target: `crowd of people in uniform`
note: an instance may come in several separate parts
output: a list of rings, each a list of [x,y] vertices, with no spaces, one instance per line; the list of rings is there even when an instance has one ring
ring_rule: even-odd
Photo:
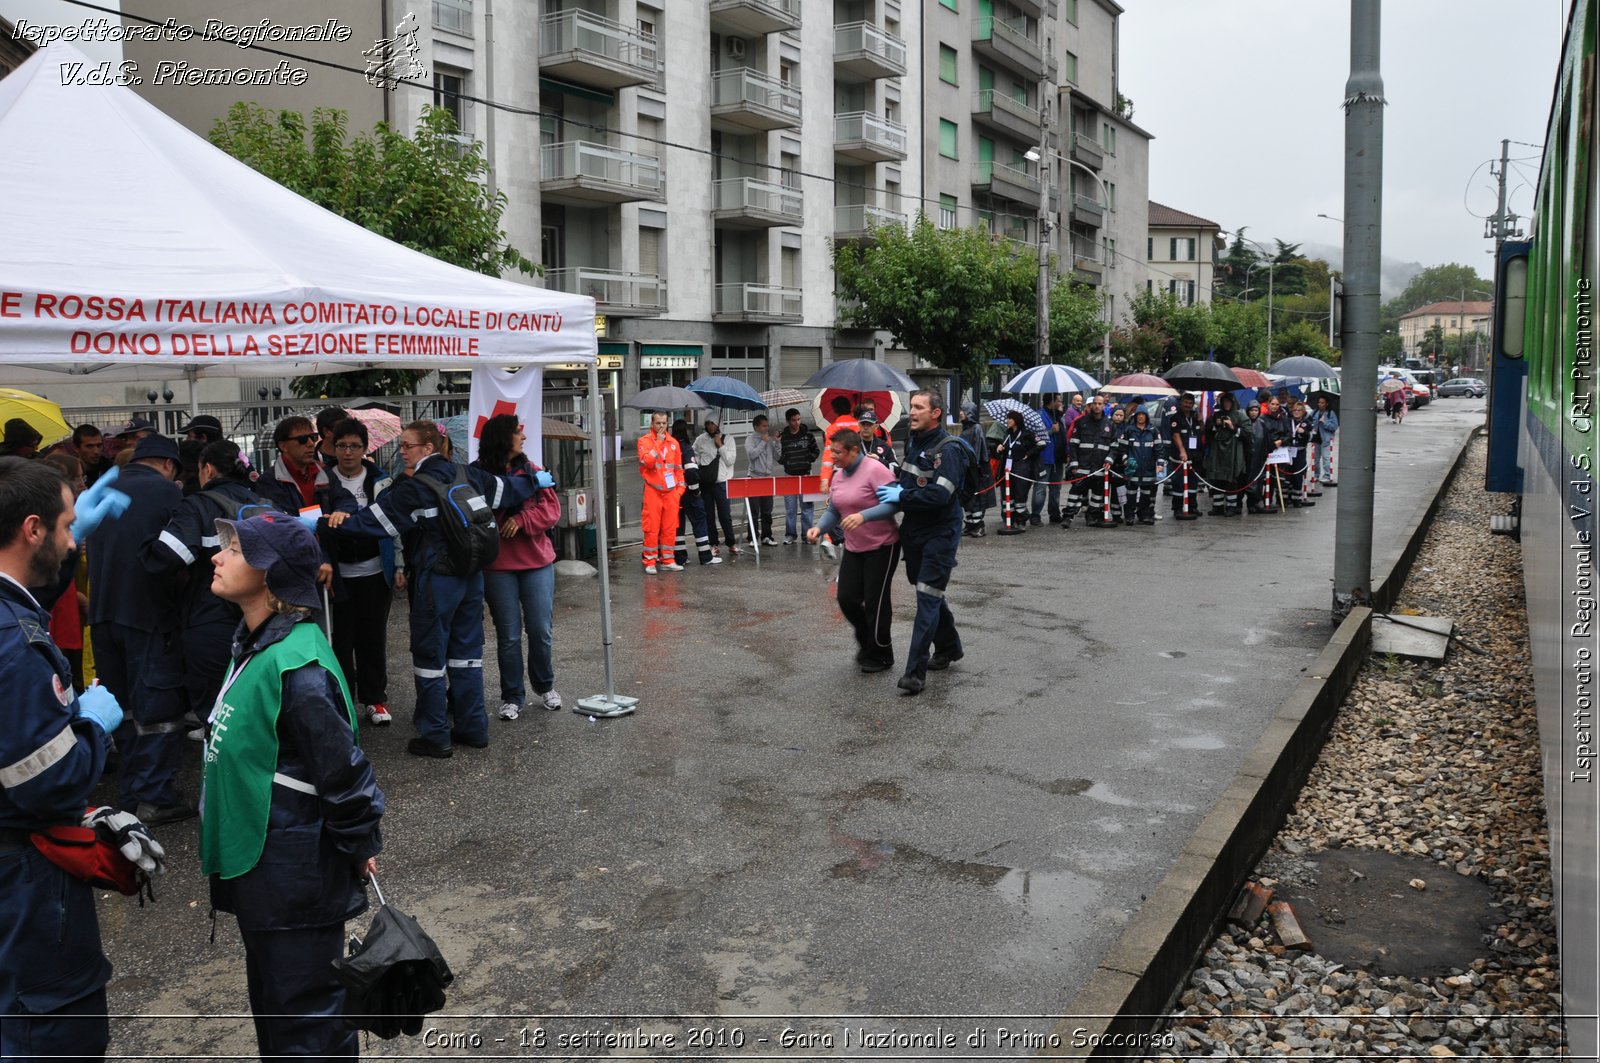
[[[472,465],[452,462],[445,433],[431,420],[407,424],[397,442],[403,474],[392,476],[373,462],[367,425],[332,407],[316,417],[288,416],[274,427],[271,467],[256,469],[215,418],[199,415],[173,440],[138,418],[109,435],[88,424],[42,456],[37,431],[8,424],[0,469],[0,678],[14,721],[0,732],[0,887],[7,897],[0,932],[0,1055],[97,1057],[106,1046],[105,987],[110,968],[100,948],[90,875],[38,840],[52,830],[90,829],[146,871],[159,871],[165,854],[148,829],[199,815],[200,858],[214,910],[235,913],[245,946],[248,989],[262,1055],[354,1056],[357,1046],[331,962],[344,954],[343,923],[367,907],[362,882],[375,868],[385,798],[355,737],[360,722],[388,725],[387,622],[395,590],[405,590],[415,697],[409,754],[438,760],[491,741],[482,675],[485,602],[497,631],[501,719],[515,720],[527,704],[559,710],[551,651],[555,550],[547,533],[561,515],[553,478],[526,457],[516,416],[489,418]],[[186,737],[203,742],[202,802],[178,788]],[[113,763],[117,804],[84,811]]]

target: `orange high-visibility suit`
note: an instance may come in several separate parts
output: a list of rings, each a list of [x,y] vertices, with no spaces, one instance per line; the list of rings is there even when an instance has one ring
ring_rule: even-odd
[[[822,488],[824,492],[828,491],[834,467],[830,445],[836,433],[843,429],[850,429],[859,433],[861,429],[859,420],[852,414],[839,414],[828,426],[825,432],[825,441],[821,458],[821,474]]]
[[[678,441],[669,434],[659,439],[652,431],[640,437],[637,443],[638,468],[644,481],[642,514],[643,546],[643,565],[650,566],[673,563],[679,523],[679,502],[684,490],[683,458]]]

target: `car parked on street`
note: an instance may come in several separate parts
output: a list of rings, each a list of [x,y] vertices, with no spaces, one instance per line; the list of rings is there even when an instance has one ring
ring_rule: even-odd
[[[1448,380],[1438,386],[1437,393],[1440,397],[1464,396],[1481,398],[1487,394],[1487,385],[1482,379],[1476,378],[1462,377]]]

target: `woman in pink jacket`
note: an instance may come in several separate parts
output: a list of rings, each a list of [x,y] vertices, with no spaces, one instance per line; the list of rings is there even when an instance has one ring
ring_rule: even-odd
[[[881,672],[893,666],[891,585],[899,559],[898,526],[893,517],[896,507],[878,503],[875,492],[878,487],[896,482],[896,474],[877,459],[864,460],[860,433],[854,429],[842,428],[833,434],[829,445],[833,468],[828,509],[806,536],[814,544],[836,526],[843,529],[845,553],[838,572],[837,601],[842,613],[853,627],[858,647],[856,661],[863,673]]]
[[[540,488],[524,504],[495,513],[502,537],[498,556],[484,568],[484,593],[495,628],[502,705],[499,714],[502,719],[513,720],[519,716],[526,699],[523,677],[522,634],[525,626],[529,642],[526,668],[533,687],[535,702],[551,712],[563,707],[553,674],[552,637],[555,549],[547,533],[560,519],[560,500],[555,488]],[[476,465],[498,476],[523,467],[541,471],[523,455],[524,433],[515,415],[504,414],[489,418],[482,433]]]

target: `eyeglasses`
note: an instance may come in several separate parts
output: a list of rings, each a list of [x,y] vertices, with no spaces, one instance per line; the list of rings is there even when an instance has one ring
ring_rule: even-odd
[[[313,433],[287,437],[283,441],[287,442],[291,441],[303,445],[314,443],[320,440],[320,435]]]
[[[356,442],[349,443],[337,443],[334,447],[335,451],[354,452],[359,452],[365,449],[364,443]]]
[[[414,443],[401,442],[399,446],[402,450],[406,450],[428,446],[429,444],[420,442]]]

